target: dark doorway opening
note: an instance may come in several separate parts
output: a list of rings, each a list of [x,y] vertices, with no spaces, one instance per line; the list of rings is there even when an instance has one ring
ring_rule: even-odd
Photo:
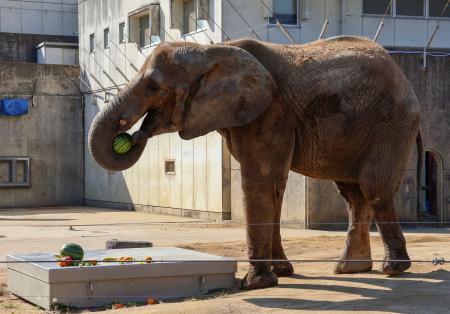
[[[426,152],[425,154],[424,177],[422,189],[425,193],[424,194],[423,202],[421,210],[419,213],[419,220],[424,221],[438,221],[439,217],[438,202],[437,179],[438,179],[438,164],[435,156],[430,152]]]

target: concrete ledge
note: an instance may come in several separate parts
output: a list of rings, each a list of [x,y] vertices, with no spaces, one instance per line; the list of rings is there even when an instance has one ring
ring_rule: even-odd
[[[144,205],[125,203],[110,202],[98,200],[93,200],[85,199],[85,205],[95,207],[101,207],[114,209],[129,210],[133,210],[139,212],[143,212],[147,213],[177,216],[187,217],[199,219],[210,220],[231,220],[231,212],[226,212],[221,213],[219,212],[203,211],[188,209],[182,209],[178,208],[164,207],[148,205]]]

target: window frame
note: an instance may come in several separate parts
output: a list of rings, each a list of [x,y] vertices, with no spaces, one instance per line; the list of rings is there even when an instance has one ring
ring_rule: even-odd
[[[195,20],[195,29],[192,31],[190,31],[185,29],[185,21],[186,15],[184,10],[185,6],[185,0],[182,0],[183,7],[182,10],[182,15],[183,13],[182,19],[182,23],[183,23],[182,27],[183,27],[181,36],[192,34],[193,34],[199,31],[198,22],[199,21],[198,18],[197,12],[198,0],[190,0],[193,1]],[[189,23],[191,21],[188,21],[188,25]],[[188,19],[190,18],[188,17],[187,17]]]
[[[89,51],[90,53],[94,53],[95,51],[96,46],[95,43],[95,33],[91,33],[90,35],[89,33]]]
[[[157,37],[151,35],[151,6],[154,4],[150,4],[142,7],[136,10],[129,12],[127,16],[128,22],[128,28],[126,29],[127,33],[128,41],[130,43],[134,43],[140,51],[141,50],[146,49],[158,44],[162,41],[158,35],[158,40],[153,40],[152,36],[153,37]],[[140,38],[140,19],[145,16],[149,17],[148,18],[149,26],[148,31],[149,29],[149,44],[141,47]],[[137,24],[137,31],[133,30],[133,27],[136,27]],[[134,36],[133,32],[136,32],[137,36],[138,37]]]
[[[449,16],[431,16],[430,13],[430,0],[426,0],[427,2],[427,18],[432,19],[443,19],[448,20],[450,19],[450,3],[448,6],[446,10],[446,13],[449,14]],[[442,9],[444,9],[443,7]]]
[[[106,49],[110,48],[110,42],[109,44],[110,38],[110,28],[108,27],[103,30],[103,48]]]
[[[141,16],[139,16],[137,17],[138,23],[139,28],[138,29],[139,38],[138,45],[139,49],[145,49],[146,47],[150,47],[152,43],[151,36],[152,35],[146,36],[145,31],[146,33],[146,29],[143,30],[141,27],[141,20],[144,18],[146,18],[148,23],[148,27],[147,29],[150,34],[150,26],[151,28],[150,19],[150,14],[148,11],[148,14],[144,14]],[[143,35],[143,43],[141,40],[141,35]],[[146,39],[148,39],[148,45],[146,45]]]
[[[437,16],[431,16],[430,13],[430,0],[423,0],[424,6],[424,15],[420,16],[414,15],[401,15],[397,14],[397,0],[392,0],[392,4],[390,9],[390,13],[385,16],[388,17],[392,18],[409,19],[431,19],[435,20],[438,19],[442,19],[449,20],[450,18],[450,17],[442,16],[443,17]],[[366,13],[362,12],[362,16],[373,17],[379,17],[384,15],[382,14],[378,14]],[[450,9],[450,4],[447,10],[448,12]]]
[[[288,24],[281,22],[285,27],[299,27],[300,23],[300,1],[302,0],[295,0],[296,2],[296,23],[294,24]],[[276,21],[274,16],[273,15],[275,14],[272,14],[272,16],[268,18],[267,19],[267,24],[271,26],[276,25]],[[273,1],[272,3],[271,12],[272,13],[274,13],[273,5]]]
[[[428,10],[429,4],[428,0],[421,0],[422,2],[423,15],[408,15],[398,14],[397,11],[397,4],[398,6],[397,0],[393,0],[393,6],[395,6],[395,17],[408,18],[428,18]]]
[[[126,35],[125,37],[126,26],[125,22],[120,22],[118,26],[119,28],[119,36],[118,41],[119,39],[119,44],[121,44],[126,43],[126,39],[125,41]]]
[[[389,10],[390,12],[385,16],[390,17],[394,17],[395,15],[395,9],[393,8],[396,8],[396,0],[392,0],[392,5],[391,5]],[[379,14],[375,13],[364,13],[364,6],[362,6],[362,16],[374,16],[379,17],[377,16],[382,16],[385,14],[383,13]],[[389,2],[388,3],[389,5]]]

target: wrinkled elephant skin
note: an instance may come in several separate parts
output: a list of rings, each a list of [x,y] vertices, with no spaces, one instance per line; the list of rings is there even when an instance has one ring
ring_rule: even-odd
[[[242,281],[242,287],[248,289],[264,288],[278,284],[277,276],[290,276],[294,270],[284,254],[280,234],[280,212],[289,170],[311,177],[332,180],[348,205],[349,222],[348,237],[341,261],[336,266],[335,273],[352,273],[372,270],[369,234],[371,218],[375,220],[385,246],[385,260],[382,271],[389,275],[396,275],[410,267],[405,241],[395,212],[393,198],[400,185],[408,157],[417,141],[420,157],[422,150],[419,122],[419,104],[413,91],[402,72],[384,49],[373,42],[357,37],[341,36],[304,45],[276,45],[248,39],[207,46],[191,43],[163,43],[154,50],[132,82],[120,92],[114,101],[97,115],[90,130],[89,145],[93,156],[100,165],[110,170],[121,170],[131,167],[138,159],[144,148],[147,138],[164,133],[178,131],[182,139],[191,139],[216,130],[223,136],[232,155],[240,162],[247,223],[248,255],[251,260],[249,272]],[[134,146],[130,153],[120,156],[115,155],[110,144],[117,134],[127,131],[145,115],[141,128],[133,136]]]

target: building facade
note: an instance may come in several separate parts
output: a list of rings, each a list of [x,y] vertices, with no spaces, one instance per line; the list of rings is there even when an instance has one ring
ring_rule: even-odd
[[[292,43],[301,44],[315,40],[343,34],[363,36],[373,39],[387,48],[410,80],[421,102],[422,110],[422,127],[426,152],[421,193],[416,193],[415,175],[417,154],[412,154],[396,200],[400,220],[407,222],[421,221],[444,222],[450,213],[450,159],[448,127],[450,104],[449,58],[450,40],[450,8],[445,9],[446,0],[192,0],[130,0],[85,0],[79,2],[80,63],[82,70],[85,99],[85,135],[94,116],[114,95],[119,87],[127,83],[158,43],[165,41],[191,41],[203,44],[221,43],[231,39],[250,37],[282,44]],[[96,165],[86,148],[85,157],[85,200],[88,204],[214,219],[244,220],[239,164],[230,156],[222,139],[215,131],[206,136],[183,142],[176,133],[163,135],[150,139],[145,152],[137,164],[128,170],[120,173],[109,172]],[[345,204],[330,182],[308,178],[296,173],[290,173],[283,206],[282,222],[301,228],[327,227],[346,222]]]
[[[0,114],[0,208],[35,207],[69,205],[79,205],[83,203],[83,111],[79,86],[79,74],[77,45],[78,39],[77,0],[0,0],[0,103],[2,107]],[[6,115],[3,109],[4,102],[19,103],[26,109],[19,115]]]

